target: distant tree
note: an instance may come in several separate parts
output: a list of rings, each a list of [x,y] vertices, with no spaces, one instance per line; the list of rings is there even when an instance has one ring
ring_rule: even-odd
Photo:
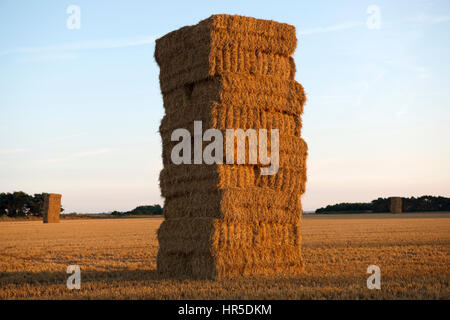
[[[372,201],[372,210],[375,212],[389,212],[390,210],[390,199],[386,198],[379,198],[377,199]]]
[[[30,210],[29,205],[32,201],[32,197],[25,193],[21,191],[17,192],[15,192],[11,194],[8,194],[8,200],[9,200],[7,204],[8,208],[8,215],[11,216],[24,216],[28,215]]]
[[[119,216],[122,215],[160,215],[164,212],[161,206],[157,204],[158,205],[153,205],[139,206],[134,209],[130,211],[124,212],[114,211],[110,214]]]
[[[341,203],[333,205],[329,205],[324,208],[316,209],[316,213],[339,212],[364,212],[372,209],[372,207],[371,203]]]
[[[7,215],[8,211],[8,197],[6,193],[0,193],[0,216],[5,215]]]
[[[34,196],[31,200],[29,205],[30,207],[30,214],[34,216],[42,216],[42,208],[44,200],[44,198],[43,194],[34,194]]]

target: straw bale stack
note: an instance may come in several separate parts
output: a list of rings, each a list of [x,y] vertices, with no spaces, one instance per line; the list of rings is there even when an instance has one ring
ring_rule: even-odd
[[[306,174],[307,144],[301,137],[301,117],[306,99],[303,87],[294,80],[295,64],[292,55],[297,45],[295,27],[286,24],[240,16],[214,15],[193,26],[187,26],[166,35],[156,41],[155,58],[160,68],[160,83],[165,111],[160,128],[163,147],[163,169],[160,174],[161,194],[165,198],[164,211],[165,220],[158,231],[159,249],[157,260],[157,269],[166,275],[205,278],[215,278],[292,276],[302,272],[300,221],[302,213],[300,196],[305,192]],[[266,129],[269,135],[271,129],[279,129],[279,169],[275,175],[261,175],[262,163],[226,164],[224,151],[224,164],[174,164],[171,159],[172,148],[180,142],[171,140],[172,131],[181,128],[187,129],[194,137],[194,121],[202,121],[203,131],[212,128],[220,130],[223,134],[225,143],[226,129]],[[267,144],[269,151],[272,143],[269,138]],[[249,149],[247,140],[246,153],[247,161]],[[202,149],[208,144],[203,142]]]
[[[60,194],[49,193],[45,193],[43,194],[44,200],[42,209],[43,217],[43,222],[46,223],[58,223],[60,219],[61,205],[61,199],[62,195]]]
[[[402,211],[402,198],[400,197],[391,197],[390,200],[390,212],[393,213],[401,213]]]

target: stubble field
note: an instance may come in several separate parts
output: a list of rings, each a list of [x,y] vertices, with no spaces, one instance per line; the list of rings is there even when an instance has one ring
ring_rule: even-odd
[[[0,299],[333,299],[449,299],[450,261],[450,213],[434,214],[397,214],[304,216],[302,224],[303,240],[303,254],[306,265],[305,275],[291,279],[253,279],[210,281],[162,278],[156,272],[156,256],[158,247],[156,233],[162,218],[74,220],[64,220],[58,224],[44,224],[38,221],[0,222]],[[81,290],[70,290],[66,288],[67,265],[79,265],[81,269]],[[369,290],[366,285],[368,265],[378,265],[381,270],[381,290]]]

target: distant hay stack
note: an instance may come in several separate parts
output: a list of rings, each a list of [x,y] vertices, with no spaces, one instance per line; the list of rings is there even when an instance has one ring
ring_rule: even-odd
[[[164,103],[165,114],[161,123],[163,169],[160,174],[161,195],[165,198],[164,209],[165,220],[158,231],[159,249],[157,259],[157,270],[165,275],[201,278],[270,277],[293,276],[303,272],[300,226],[302,211],[300,196],[305,192],[307,144],[301,137],[301,117],[306,99],[303,87],[294,79],[296,70],[292,56],[297,45],[295,26],[273,21],[230,15],[214,15],[193,26],[187,26],[166,35],[156,41],[155,58],[160,68],[160,85]],[[174,130],[183,128],[194,135],[193,121],[202,121],[204,131],[211,128],[223,132],[227,129],[279,130],[279,171],[273,175],[261,175],[261,164],[173,164],[170,153],[178,142],[170,140]]]
[[[61,205],[61,199],[62,195],[61,194],[45,193],[43,194],[44,198],[43,207],[42,209],[43,213],[43,222],[46,223],[58,223],[60,219]]]
[[[400,197],[391,197],[390,200],[390,212],[393,213],[401,213],[402,211],[402,198]]]

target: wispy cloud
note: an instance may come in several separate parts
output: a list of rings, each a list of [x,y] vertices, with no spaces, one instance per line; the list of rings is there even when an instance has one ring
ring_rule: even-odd
[[[431,78],[431,72],[430,68],[426,67],[416,66],[414,66],[410,69],[415,72],[416,72],[418,78],[422,79]]]
[[[0,155],[4,155],[15,154],[25,152],[29,149],[23,148],[13,148],[11,149],[0,149]]]
[[[407,18],[400,21],[401,22],[411,22],[415,23],[432,24],[440,23],[450,21],[450,16],[437,16],[423,15],[419,15],[421,16],[411,17]]]
[[[74,134],[62,136],[55,138],[54,141],[63,141],[87,135],[87,132],[79,132]]]
[[[329,26],[312,28],[300,30],[298,32],[299,35],[308,35],[326,33],[341,31],[346,30],[363,27],[366,27],[366,24],[361,22],[346,22],[338,24]],[[423,15],[419,16],[406,18],[395,22],[386,22],[382,21],[382,25],[388,25],[408,23],[433,24],[435,24],[450,21],[450,16],[447,15],[443,16],[438,16]]]
[[[65,53],[64,52],[60,53],[50,53],[27,55],[19,59],[22,61],[29,62],[53,61],[64,60],[71,60],[76,59],[80,56],[78,54],[67,52],[69,53]]]
[[[353,22],[347,22],[349,23],[345,23],[324,27],[315,27],[317,28],[306,29],[298,31],[298,34],[303,35],[307,35],[323,33],[333,32],[351,29],[364,26],[364,24],[363,23]]]
[[[408,113],[408,109],[406,107],[402,107],[401,109],[396,112],[396,116],[399,117],[401,117],[407,114]]]
[[[401,69],[411,73],[420,79],[427,79],[432,77],[432,69],[426,66],[418,65],[417,65],[413,63],[408,63],[407,61],[403,60],[387,60],[386,59],[385,64],[393,68]]]
[[[58,44],[45,46],[23,47],[5,51],[0,51],[0,56],[15,54],[34,54],[45,55],[49,57],[53,56],[59,58],[61,57],[63,53],[69,54],[75,52],[87,50],[92,50],[109,49],[129,47],[153,44],[158,37],[156,36],[136,36],[136,37],[113,39],[100,40],[72,43]]]
[[[67,161],[73,159],[83,158],[93,156],[104,154],[110,151],[110,150],[106,148],[101,149],[76,153],[61,157],[53,158],[48,159],[47,161],[51,163],[62,162]]]

